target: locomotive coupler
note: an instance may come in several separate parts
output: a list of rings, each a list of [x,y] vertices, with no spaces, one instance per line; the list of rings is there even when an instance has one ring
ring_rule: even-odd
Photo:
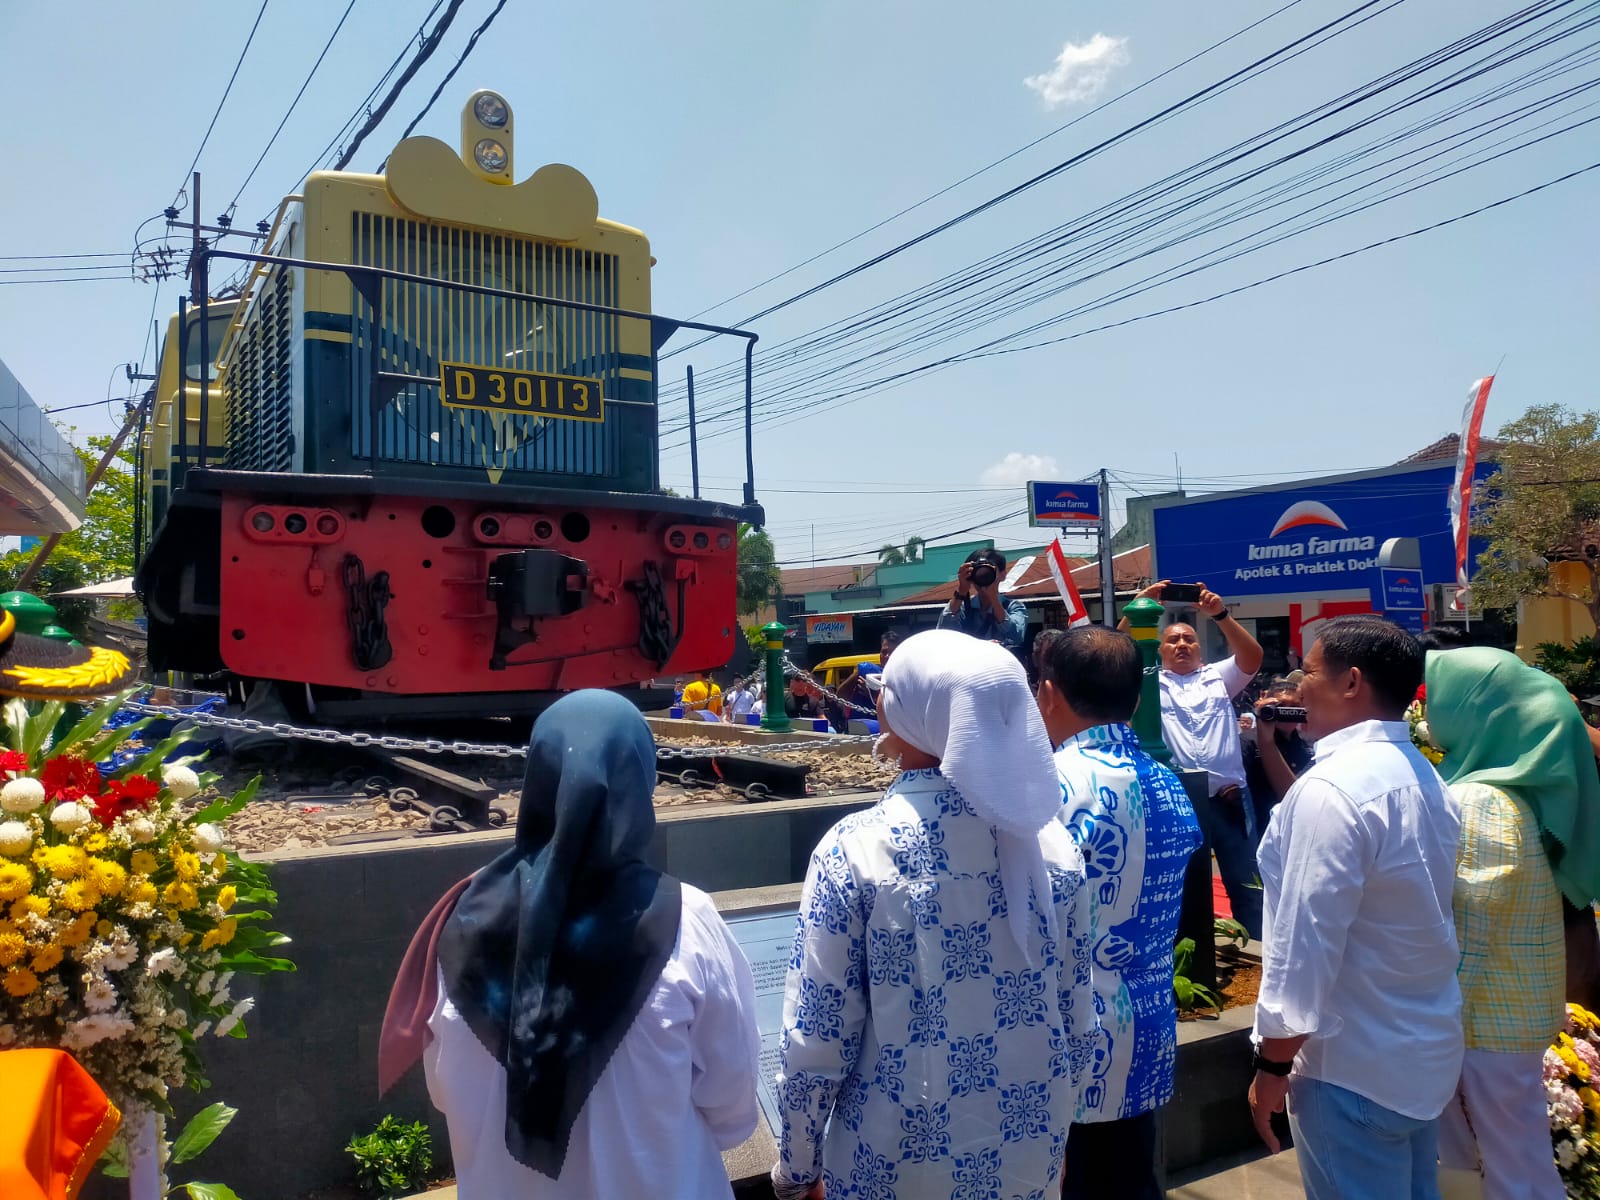
[[[588,562],[550,550],[529,549],[497,556],[489,565],[487,587],[489,598],[496,604],[497,624],[493,651],[489,665],[491,670],[506,670],[509,653],[538,638],[533,624],[537,618],[568,615],[578,610],[584,604],[588,577]]]

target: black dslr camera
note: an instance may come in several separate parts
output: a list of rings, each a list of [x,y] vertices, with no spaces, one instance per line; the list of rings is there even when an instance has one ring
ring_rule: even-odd
[[[1299,706],[1272,704],[1265,704],[1257,712],[1258,719],[1264,723],[1286,722],[1293,723],[1304,723],[1307,718],[1307,710],[1303,707]]]
[[[977,588],[987,588],[995,583],[997,576],[997,571],[993,563],[983,562],[973,564],[970,576],[971,583]]]

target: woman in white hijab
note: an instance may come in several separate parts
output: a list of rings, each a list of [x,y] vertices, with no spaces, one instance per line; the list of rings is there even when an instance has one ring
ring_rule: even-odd
[[[953,631],[931,631],[904,641],[884,670],[879,706],[886,752],[899,757],[903,770],[877,806],[842,820],[820,841],[808,870],[787,986],[779,1091],[782,1125],[774,1186],[780,1200],[823,1195],[832,1200],[963,1195],[1043,1196],[1059,1182],[1066,1136],[1096,1027],[1090,977],[1090,918],[1081,854],[1057,819],[1062,794],[1049,742],[1019,662],[1000,647]]]

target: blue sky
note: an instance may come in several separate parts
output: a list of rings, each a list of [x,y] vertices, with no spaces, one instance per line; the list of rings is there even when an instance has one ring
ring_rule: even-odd
[[[512,0],[418,130],[454,142],[460,104],[475,87],[499,88],[517,109],[519,177],[550,160],[574,164],[594,181],[604,215],[643,228],[653,241],[657,311],[734,322],[925,230],[1138,121],[1356,6],[1303,0],[1239,39],[1098,113],[1089,110],[1280,7],[1281,3],[1082,3],[810,2],[540,5]],[[1119,496],[1171,487],[1176,458],[1190,487],[1221,488],[1257,477],[1322,474],[1392,462],[1455,427],[1468,384],[1506,357],[1487,417],[1491,428],[1539,401],[1592,407],[1599,170],[1471,220],[1211,304],[1024,353],[965,362],[827,408],[829,353],[812,356],[820,381],[790,396],[794,414],[756,432],[757,483],[783,560],[822,559],[914,533],[932,537],[1020,508],[1023,478],[1116,470]],[[0,99],[8,183],[0,193],[0,267],[46,266],[8,256],[129,250],[137,227],[173,199],[256,13],[257,0],[148,6],[91,0],[72,7],[8,4],[0,18]],[[896,296],[1118,198],[1514,11],[1476,0],[1404,0],[1347,34],[864,273],[755,324],[763,350]],[[0,287],[0,355],[46,408],[127,394],[116,364],[144,357],[149,311],[171,312],[178,289],[125,280]],[[1600,160],[1600,122],[1059,327],[1058,335],[1184,303],[1457,214]],[[347,25],[238,206],[241,225],[271,211],[415,32],[432,0],[357,0]],[[201,161],[208,221],[232,198],[344,8],[336,0],[272,0]],[[356,168],[375,168],[493,5],[469,0],[442,47],[356,158]],[[1218,235],[1100,279],[900,364],[913,366],[1054,313],[1226,240]],[[837,252],[731,303],[722,302],[1081,116],[1079,123]],[[708,495],[735,498],[743,470],[738,437],[703,442],[700,466]],[[1598,89],[1548,109],[1542,133],[1600,113]],[[665,362],[674,381],[688,362],[705,378],[729,355],[709,344]],[[1581,56],[1539,95],[1595,80],[1600,70]],[[1477,86],[1593,44],[1583,32]],[[664,482],[687,489],[688,454],[675,448],[663,458]],[[113,427],[103,406],[72,414],[80,435]],[[1007,544],[1029,539],[1016,521],[985,527]],[[769,367],[757,397],[786,395]]]

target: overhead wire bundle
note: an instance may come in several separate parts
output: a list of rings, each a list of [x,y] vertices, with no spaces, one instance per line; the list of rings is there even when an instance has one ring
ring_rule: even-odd
[[[1596,26],[1595,6],[1570,0],[1543,0],[1082,216],[1006,248],[923,286],[783,342],[763,353],[758,420],[767,424],[888,387],[917,374],[980,356],[1032,348],[1049,342],[1016,343],[1055,326],[1247,255],[1585,127],[1594,102],[1596,41],[1580,40]],[[1266,216],[1272,220],[1236,233],[1231,240],[1044,319],[896,373],[885,368],[953,342],[1070,289],[1173,249]],[[696,372],[700,392],[710,399],[699,422],[711,438],[737,428],[743,397],[717,393],[735,378],[735,369]],[[1415,120],[1349,151],[1341,148],[1363,130],[1405,114]],[[1347,183],[1355,185],[1286,215],[1279,210]],[[1560,52],[1513,76],[1508,70],[1547,51]],[[668,437],[683,433],[680,421],[663,426]],[[668,383],[662,395],[669,404],[677,389]],[[1348,112],[1343,126],[1324,127]]]

